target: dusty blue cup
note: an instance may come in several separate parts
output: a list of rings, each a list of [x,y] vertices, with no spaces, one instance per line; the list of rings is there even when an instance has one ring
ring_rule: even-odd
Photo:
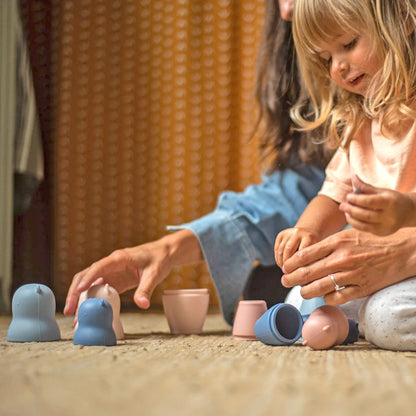
[[[269,309],[256,321],[255,328],[256,338],[265,344],[279,346],[290,345],[296,342],[301,336],[303,321],[301,314],[295,307],[289,304],[279,303]]]

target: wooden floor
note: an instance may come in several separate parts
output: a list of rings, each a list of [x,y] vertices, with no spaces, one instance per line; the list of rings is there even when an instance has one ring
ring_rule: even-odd
[[[84,347],[72,345],[72,319],[58,316],[57,320],[61,330],[62,341],[46,343],[8,343],[6,337],[11,316],[0,316],[0,416],[60,415],[92,416],[119,415],[262,415],[294,416],[299,415],[318,416],[332,415],[399,416],[416,414],[416,353],[394,352],[376,349],[363,341],[351,346],[344,346],[328,351],[314,351],[301,345],[286,347],[269,347],[258,341],[237,341],[232,338],[230,329],[218,314],[209,314],[201,336],[171,336],[163,313],[122,313],[122,320],[127,337],[115,347]]]

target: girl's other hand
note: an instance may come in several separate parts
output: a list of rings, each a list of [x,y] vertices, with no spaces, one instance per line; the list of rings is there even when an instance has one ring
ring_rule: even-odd
[[[360,180],[357,175],[354,175],[352,180],[355,191],[347,195],[346,201],[340,204],[340,210],[345,213],[346,219],[350,225],[358,230],[369,232],[381,236],[388,235],[393,233],[402,227],[416,225],[416,207],[413,194],[406,194],[388,189],[374,187]]]

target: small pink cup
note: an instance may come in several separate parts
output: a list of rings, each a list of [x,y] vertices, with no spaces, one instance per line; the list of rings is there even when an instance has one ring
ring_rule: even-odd
[[[165,291],[162,298],[163,306],[170,330],[171,334],[201,334],[209,306],[209,293],[207,289],[185,289],[183,290],[171,290]]]
[[[199,288],[197,289],[170,289],[164,290],[163,295],[175,295],[182,294],[180,295],[189,294],[207,294],[209,293],[207,288]]]
[[[232,333],[234,338],[240,340],[257,340],[254,329],[256,321],[267,311],[267,303],[263,300],[241,300],[238,305],[234,321]]]

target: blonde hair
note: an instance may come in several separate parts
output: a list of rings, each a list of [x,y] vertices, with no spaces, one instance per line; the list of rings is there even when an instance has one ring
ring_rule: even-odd
[[[380,117],[381,127],[384,133],[393,131],[403,117],[416,118],[416,112],[412,108],[416,90],[416,38],[414,29],[416,24],[415,0],[296,0],[293,22],[293,34],[299,59],[301,74],[311,97],[312,109],[299,102],[292,108],[291,117],[301,130],[310,130],[323,126],[329,146],[346,145],[365,119]],[[359,34],[361,30],[367,30],[374,41],[375,52],[382,60],[381,68],[373,78],[366,98],[347,91],[336,85],[331,79],[326,62],[317,54],[318,44],[348,31]]]

